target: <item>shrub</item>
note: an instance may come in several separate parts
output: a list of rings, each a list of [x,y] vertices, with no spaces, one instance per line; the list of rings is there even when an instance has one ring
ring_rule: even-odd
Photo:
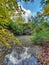
[[[14,33],[14,34],[18,35],[19,33],[20,35],[23,34],[23,26],[21,22],[21,24],[17,22],[12,22],[11,21],[10,26]]]
[[[21,35],[26,34],[24,35],[31,34],[32,30],[32,23],[21,23],[15,22],[11,22],[10,25],[10,27],[16,35]]]
[[[1,47],[0,45],[1,48],[2,46],[10,49],[11,47],[12,49],[15,45],[22,46],[22,43],[17,39],[18,38],[14,36],[13,33],[12,34],[9,30],[5,29],[1,26],[0,27],[0,43]]]
[[[34,41],[34,44],[40,45],[44,43],[43,40],[49,40],[49,30],[44,30],[37,33],[34,33],[31,39],[32,41],[33,43]]]

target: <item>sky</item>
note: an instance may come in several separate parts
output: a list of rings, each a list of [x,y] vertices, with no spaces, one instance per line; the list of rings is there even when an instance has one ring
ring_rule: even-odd
[[[24,10],[25,8],[27,12],[29,10],[33,15],[34,17],[36,14],[36,13],[41,11],[41,6],[40,8],[41,3],[40,5],[41,0],[34,0],[34,2],[33,3],[29,2],[26,3],[22,0],[22,2],[18,2],[18,4],[22,6]]]

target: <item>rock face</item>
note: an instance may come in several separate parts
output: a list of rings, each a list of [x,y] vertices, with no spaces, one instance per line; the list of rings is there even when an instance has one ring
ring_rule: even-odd
[[[28,53],[29,48],[25,48],[24,46],[25,51],[24,51],[21,53],[19,53],[15,50],[12,51],[11,54],[6,55],[5,58],[4,63],[7,65],[27,65],[38,64],[37,61],[37,59],[33,56],[31,56],[31,53]]]

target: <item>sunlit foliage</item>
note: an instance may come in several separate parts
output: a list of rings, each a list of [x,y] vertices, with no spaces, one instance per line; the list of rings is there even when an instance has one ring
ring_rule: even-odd
[[[31,39],[33,43],[39,45],[44,44],[43,40],[46,40],[44,41],[49,40],[49,25],[47,21],[48,20],[42,19],[41,19],[40,23],[36,24],[36,25],[33,31],[33,35]]]
[[[49,15],[49,5],[47,5],[44,9],[44,14]]]
[[[49,15],[49,0],[41,0],[41,4],[44,11],[42,12],[46,15]]]
[[[20,45],[21,47],[22,43],[13,35],[14,34],[9,31],[10,30],[4,29],[1,25],[0,27],[0,44],[1,44],[7,48],[11,48],[15,46],[16,45]]]
[[[5,25],[9,25],[9,24],[11,20],[10,21],[10,16],[12,16],[15,10],[16,12],[18,10],[18,6],[16,2],[16,0],[11,0],[13,1],[9,0],[0,0],[0,24],[4,26]]]

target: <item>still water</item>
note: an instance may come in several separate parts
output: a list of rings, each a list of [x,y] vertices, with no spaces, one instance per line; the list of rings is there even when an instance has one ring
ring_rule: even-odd
[[[26,50],[22,53],[18,54],[16,50],[12,50],[11,54],[6,55],[5,60],[4,61],[5,65],[41,65],[37,63],[39,62],[36,61],[38,61],[36,57],[27,52],[29,48],[23,48]]]

